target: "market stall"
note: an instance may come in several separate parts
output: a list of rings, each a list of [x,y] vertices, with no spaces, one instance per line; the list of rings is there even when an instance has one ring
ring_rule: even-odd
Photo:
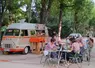
[[[37,54],[41,54],[43,50],[42,48],[44,45],[45,41],[45,37],[31,37],[29,41],[30,41],[32,50],[32,53]]]

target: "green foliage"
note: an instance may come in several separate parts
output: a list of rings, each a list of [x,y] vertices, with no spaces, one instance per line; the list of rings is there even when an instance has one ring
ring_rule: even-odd
[[[95,27],[95,6],[93,2],[91,1],[93,0],[52,0],[51,3],[52,1],[50,8],[49,14],[47,15],[46,13],[46,16],[48,16],[47,24],[46,24],[49,28],[53,29],[58,33],[59,17],[60,4],[62,4],[61,8],[62,7],[63,16],[62,14],[62,37],[65,37],[72,32],[73,32],[73,31],[75,27],[74,28],[75,23],[77,28],[77,32],[79,32],[83,34],[86,34],[86,32],[89,27],[89,26],[94,27]],[[30,0],[5,0],[7,1],[6,4],[5,10],[3,18],[3,22],[7,24],[8,23],[10,22],[10,16],[12,15],[13,20],[16,22],[21,19],[26,18],[26,21],[28,21],[28,17],[27,14],[29,10],[28,9],[25,11],[23,11],[22,12],[21,7],[25,6],[29,6],[30,2]],[[34,0],[36,1],[35,4],[36,13],[31,9],[31,23],[39,23],[40,21],[40,14],[42,6],[41,3],[42,0]],[[49,1],[50,0],[46,0],[46,9],[48,9]],[[75,18],[75,17],[78,19],[76,21]],[[76,25],[75,21],[78,23]],[[46,12],[49,10],[45,10]],[[75,14],[76,11],[76,15]],[[35,14],[37,13],[37,15]]]

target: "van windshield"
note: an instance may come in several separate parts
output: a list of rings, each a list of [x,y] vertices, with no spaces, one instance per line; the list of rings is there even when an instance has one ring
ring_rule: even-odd
[[[19,36],[20,30],[18,29],[7,29],[5,33],[5,36]]]

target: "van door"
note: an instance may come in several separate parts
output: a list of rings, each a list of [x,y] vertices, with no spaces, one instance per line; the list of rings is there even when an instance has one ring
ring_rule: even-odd
[[[21,47],[23,47],[30,46],[29,41],[29,37],[30,39],[28,32],[28,30],[21,30],[20,37],[20,42],[19,40],[20,46]]]

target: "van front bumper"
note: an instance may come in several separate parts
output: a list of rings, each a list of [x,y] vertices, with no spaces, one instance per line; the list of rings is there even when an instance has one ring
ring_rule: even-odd
[[[0,48],[0,51],[4,51],[13,52],[20,52],[24,51],[24,48]]]

